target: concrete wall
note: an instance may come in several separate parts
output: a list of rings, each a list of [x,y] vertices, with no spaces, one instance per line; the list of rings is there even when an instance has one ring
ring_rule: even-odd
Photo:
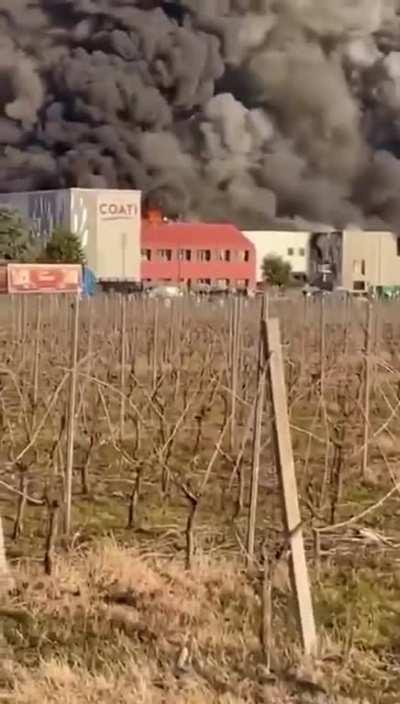
[[[268,230],[266,231],[243,231],[243,234],[254,244],[256,252],[256,271],[257,281],[262,281],[262,263],[265,256],[272,254],[278,255],[285,261],[290,263],[294,274],[305,275],[307,271],[308,251],[310,233],[303,231],[278,231]]]
[[[400,257],[398,253],[397,237],[394,233],[387,231],[377,231],[345,230],[343,234],[343,269],[342,284],[346,289],[354,290],[354,282],[364,282],[366,291],[370,286],[400,286]]]

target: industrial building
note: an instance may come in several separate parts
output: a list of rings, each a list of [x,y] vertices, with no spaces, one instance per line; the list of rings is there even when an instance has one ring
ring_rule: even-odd
[[[305,281],[308,269],[308,250],[309,246],[310,232],[300,231],[287,231],[279,230],[257,231],[249,231],[245,230],[243,233],[253,244],[255,248],[256,258],[256,278],[258,283],[263,280],[262,265],[264,258],[269,255],[277,255],[290,264],[293,276],[301,281]]]
[[[254,289],[255,285],[256,270],[254,245],[235,226],[228,224],[211,224],[174,222],[150,219],[142,222],[141,276],[144,283],[165,283],[186,284],[190,289],[206,284],[216,288]]]
[[[140,277],[141,195],[140,191],[130,190],[72,188],[72,189],[0,194],[0,207],[6,207],[18,211],[36,236],[44,240],[48,239],[55,227],[62,226],[78,235],[86,255],[88,265],[100,280],[139,281]]]
[[[147,212],[144,221],[141,216],[141,191],[129,190],[72,188],[61,190],[0,194],[0,206],[18,211],[36,236],[46,242],[55,227],[62,226],[78,235],[87,257],[87,264],[104,286],[120,285],[122,290],[141,281],[145,284],[184,284],[191,288],[206,285],[220,289],[252,289],[263,280],[262,263],[267,255],[276,254],[290,264],[294,276],[300,280],[307,280],[311,285],[329,290],[340,288],[356,293],[400,287],[400,237],[392,232],[379,230],[369,231],[353,228],[320,232],[279,230],[241,231],[231,224],[189,223],[169,220],[156,210]]]
[[[372,231],[356,229],[348,229],[343,231],[321,232],[312,233],[310,239],[308,272],[310,284],[329,290],[340,287],[355,293],[360,293],[387,288],[400,287],[400,237],[389,231]]]

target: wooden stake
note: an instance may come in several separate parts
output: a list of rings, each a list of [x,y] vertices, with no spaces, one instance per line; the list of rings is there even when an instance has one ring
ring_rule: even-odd
[[[362,466],[362,476],[365,480],[368,474],[369,438],[370,412],[370,397],[371,375],[371,365],[372,332],[373,320],[372,302],[369,298],[367,302],[365,338],[364,347],[364,389],[363,418],[363,443]]]
[[[230,430],[230,448],[231,452],[234,452],[236,445],[236,410],[237,404],[238,382],[239,351],[240,339],[239,329],[240,323],[240,303],[238,297],[235,297],[233,301],[232,322],[231,351],[231,407]]]
[[[14,580],[9,569],[6,557],[2,518],[0,514],[0,597],[4,596],[13,589],[15,585]]]
[[[75,426],[76,389],[77,383],[78,334],[79,328],[79,304],[80,298],[78,293],[73,304],[73,316],[71,346],[71,363],[68,413],[67,438],[67,448],[65,478],[65,495],[64,499],[65,503],[64,512],[64,533],[69,536],[71,525],[72,489],[74,450]]]
[[[126,399],[125,395],[126,387],[126,298],[122,293],[121,300],[121,338],[120,363],[121,367],[120,372],[120,389],[121,393],[120,402],[120,440],[124,440],[125,428],[125,417]]]
[[[153,365],[152,374],[152,386],[154,392],[157,385],[158,361],[158,342],[159,320],[159,310],[158,299],[155,302],[154,314],[153,333],[153,357],[152,361]]]
[[[48,504],[48,509],[49,515],[48,532],[46,538],[46,543],[44,561],[44,569],[46,574],[50,576],[53,573],[56,543],[58,527],[58,521],[59,505],[57,500],[54,500]]]
[[[322,400],[324,396],[325,374],[326,349],[325,338],[325,320],[326,316],[325,303],[325,296],[322,292],[320,303],[320,393]]]
[[[308,337],[309,299],[307,295],[304,295],[303,302],[303,318],[302,341],[301,359],[300,374],[300,378],[303,380],[305,376],[306,362],[307,345]]]
[[[273,429],[275,458],[281,486],[284,520],[287,537],[291,549],[290,554],[291,579],[296,601],[298,620],[304,650],[307,655],[315,652],[317,641],[312,600],[304,547],[301,516],[299,506],[297,486],[290,431],[284,372],[279,323],[278,319],[274,318],[266,322],[262,320],[262,326],[266,349],[268,353],[269,361],[268,369],[273,411]]]
[[[271,666],[272,640],[272,571],[266,545],[264,545],[262,550],[263,564],[263,573],[261,597],[261,643],[263,650],[267,672],[270,672]]]
[[[23,531],[23,523],[25,511],[27,503],[28,493],[28,489],[29,485],[27,471],[25,467],[20,467],[20,492],[18,502],[17,514],[15,520],[12,538],[14,541],[18,539]]]
[[[15,346],[17,343],[17,321],[16,300],[16,296],[12,293],[8,298],[9,307],[10,313],[11,335],[12,342]]]
[[[39,295],[37,299],[37,315],[36,324],[35,343],[34,358],[33,381],[33,392],[32,396],[33,408],[33,416],[32,425],[34,426],[36,410],[37,409],[39,386],[40,351],[41,333],[41,296]]]
[[[262,333],[262,326],[265,320],[266,310],[266,302],[264,298],[261,313],[257,371],[257,393],[255,404],[252,449],[252,465],[250,495],[250,502],[248,518],[247,541],[247,565],[248,569],[252,565],[254,558],[255,535],[259,480],[262,426],[262,421],[265,397],[266,364],[267,360],[266,350]]]
[[[351,307],[352,301],[350,292],[346,292],[345,304],[344,317],[344,328],[343,351],[343,355],[346,356],[348,352],[349,348],[350,327],[351,323]]]

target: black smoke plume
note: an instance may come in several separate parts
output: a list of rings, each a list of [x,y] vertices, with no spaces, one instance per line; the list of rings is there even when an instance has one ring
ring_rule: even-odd
[[[286,224],[318,223],[340,227],[348,225],[400,227],[400,0],[163,0],[0,0],[0,191],[13,191],[74,186],[136,188],[170,213],[209,220],[231,220],[246,228]]]

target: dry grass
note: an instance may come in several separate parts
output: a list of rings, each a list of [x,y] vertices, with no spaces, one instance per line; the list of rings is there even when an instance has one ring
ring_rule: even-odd
[[[342,646],[322,638],[320,660],[303,663],[295,643],[282,639],[283,624],[277,604],[273,655],[274,671],[270,676],[264,665],[259,644],[259,587],[257,577],[248,578],[235,562],[208,560],[200,555],[194,570],[188,574],[177,561],[166,561],[153,556],[142,557],[135,550],[119,548],[113,540],[94,545],[87,554],[59,556],[54,575],[48,578],[32,566],[17,571],[18,594],[1,608],[3,657],[0,669],[0,700],[15,704],[141,703],[146,704],[233,704],[257,702],[261,704],[318,704],[378,701],[374,699],[346,699],[359,657],[358,674],[374,666],[371,657],[353,650],[345,660]],[[287,596],[280,594],[288,607]]]

